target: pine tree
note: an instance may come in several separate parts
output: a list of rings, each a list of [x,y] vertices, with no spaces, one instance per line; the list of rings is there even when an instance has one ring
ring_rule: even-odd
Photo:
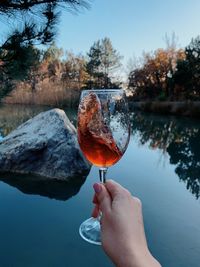
[[[61,9],[64,9],[68,11],[78,12],[82,8],[89,8],[89,0],[23,0],[19,1],[13,0],[6,0],[4,1],[0,1],[0,15],[1,21],[6,23],[6,25],[12,25],[12,29],[16,24],[16,28],[10,32],[6,39],[0,45],[0,80],[1,82],[0,95],[3,96],[12,90],[14,80],[23,80],[27,78],[29,74],[38,62],[38,51],[34,47],[35,45],[42,44],[49,44],[53,41],[56,34],[56,28],[61,13]]]
[[[105,38],[100,40],[99,40],[92,45],[88,54],[87,70],[89,75],[90,75],[90,79],[87,85],[91,88],[93,87],[98,88],[110,88],[119,87],[119,84],[113,83],[112,80],[112,76],[115,70],[119,68],[121,65],[120,61],[122,58],[118,52],[114,49],[110,39],[109,38]]]

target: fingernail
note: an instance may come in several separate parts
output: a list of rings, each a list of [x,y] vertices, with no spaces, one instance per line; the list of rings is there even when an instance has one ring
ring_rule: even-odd
[[[101,189],[101,185],[97,183],[96,182],[93,186],[95,193],[100,193],[102,188]]]

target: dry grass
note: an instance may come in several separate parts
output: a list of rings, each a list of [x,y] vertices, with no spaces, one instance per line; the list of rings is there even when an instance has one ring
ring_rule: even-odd
[[[70,89],[66,88],[64,84],[60,82],[48,82],[44,80],[44,81],[39,84],[33,91],[30,85],[31,84],[21,82],[17,86],[15,90],[8,96],[3,100],[4,103],[11,104],[27,104],[32,105],[37,104],[37,105],[60,106],[73,106],[77,104],[79,98],[80,92],[80,90],[73,87]]]
[[[19,105],[0,105],[0,135],[4,136],[8,135],[11,131],[15,129],[21,124],[27,120],[33,117],[43,111],[47,110],[48,108],[49,107],[36,106],[32,107],[32,106],[25,105],[27,106]]]

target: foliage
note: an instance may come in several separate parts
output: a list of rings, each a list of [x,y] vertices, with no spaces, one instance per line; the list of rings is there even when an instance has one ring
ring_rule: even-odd
[[[194,99],[199,98],[200,96],[200,36],[196,37],[198,38],[192,39],[192,40],[190,44],[186,47],[185,52],[186,56],[184,60],[180,60],[178,61],[176,71],[173,76],[175,85],[176,84],[180,87],[185,94],[187,98]]]
[[[19,82],[15,85],[15,89],[8,97],[4,99],[4,102],[9,103],[40,104],[53,105],[68,105],[70,101],[71,103],[76,104],[80,94],[80,90],[84,87],[88,77],[86,70],[86,61],[83,55],[76,55],[71,52],[66,52],[64,58],[64,51],[52,44],[48,49],[40,53],[40,61],[36,68],[32,70],[26,80]]]
[[[99,40],[92,45],[88,54],[88,61],[86,67],[88,73],[90,78],[89,79],[87,85],[87,87],[92,88],[114,88],[114,87],[118,88],[119,84],[113,82],[112,80],[113,76],[112,75],[114,71],[114,70],[118,69],[121,65],[120,61],[122,58],[119,54],[113,47],[110,39],[109,38],[106,38]]]
[[[76,55],[69,51],[65,52],[53,43],[45,51],[39,51],[32,46],[28,45],[24,45],[23,49],[30,49],[27,51],[33,51],[37,54],[31,53],[26,55],[25,61],[21,55],[21,61],[18,59],[14,65],[14,61],[9,61],[11,66],[11,71],[16,66],[20,70],[24,67],[24,71],[19,71],[19,77],[18,72],[14,72],[13,76],[10,75],[15,82],[15,91],[9,95],[10,96],[3,100],[8,103],[36,103],[52,105],[55,104],[65,105],[65,102],[74,96],[78,99],[81,89],[86,88],[92,81],[92,85],[98,88],[118,88],[120,84],[112,83],[110,73],[119,66],[118,58],[119,59],[118,53],[112,48],[111,43],[106,37],[102,42],[98,41],[95,44],[90,50],[91,60],[80,54]],[[32,65],[31,69],[24,65]],[[98,55],[98,47],[102,48],[101,49]],[[29,62],[32,58],[35,62]],[[21,65],[16,65],[19,61]],[[17,82],[17,80],[21,80],[21,82]],[[17,49],[19,54],[20,49]],[[91,80],[92,75],[94,80]],[[27,72],[25,76],[25,71]]]
[[[39,50],[34,45],[27,41],[22,42],[17,33],[15,34],[0,49],[0,98],[5,96],[15,88],[17,92],[13,93],[11,98],[4,100],[7,102],[17,102],[24,101],[21,93],[17,93],[24,87],[30,93],[26,99],[26,103],[63,103],[65,98],[70,98],[73,94],[79,96],[80,91],[84,88],[120,88],[121,84],[120,78],[114,75],[121,65],[120,61],[122,57],[119,54],[113,47],[109,38],[104,38],[93,43],[86,57],[80,54],[76,55],[68,51],[66,52],[59,48],[53,43],[44,51]],[[128,89],[132,94],[134,100],[156,101],[187,100],[200,100],[200,37],[195,38],[191,42],[184,50],[176,48],[175,41],[171,42],[167,39],[167,45],[166,49],[159,49],[150,53],[144,53],[143,56],[137,64],[130,63],[134,68],[129,74],[129,80]],[[48,95],[47,90],[51,93],[51,97]]]
[[[161,97],[162,99],[168,96],[173,93],[173,88],[170,82],[172,76],[176,69],[176,63],[178,59],[182,59],[186,56],[182,49],[176,50],[174,47],[170,47],[166,49],[159,49],[152,53],[147,53],[143,55],[143,63],[142,67],[134,69],[129,75],[129,89],[131,89],[137,98],[138,97],[144,99],[153,99]]]
[[[56,33],[56,27],[60,14],[61,9],[77,12],[82,8],[89,8],[88,0],[24,0],[20,1],[10,0],[0,1],[0,16],[5,23],[9,26],[8,21],[11,21],[12,28],[17,27],[12,31],[11,31],[0,47],[0,80],[3,84],[0,89],[0,99],[14,88],[15,80],[22,80],[26,79],[38,63],[39,56],[39,51],[33,46],[37,44],[48,44],[52,42]]]
[[[27,79],[31,68],[35,68],[39,64],[40,56],[40,51],[31,45],[21,45],[23,44],[17,42],[17,40],[10,40],[10,43],[7,43],[6,49],[0,49],[0,56],[2,63],[0,67],[0,71],[5,74],[7,78],[11,80],[20,80]]]
[[[176,49],[175,41],[173,41],[171,45],[167,38],[167,49],[159,49],[152,53],[144,54],[140,67],[134,68],[129,74],[129,90],[131,90],[135,100],[162,100],[160,101],[169,100],[200,100],[200,36],[195,37],[197,38],[191,40],[191,42],[184,50],[180,49]]]
[[[19,26],[14,32],[15,35],[17,31],[18,36],[22,42],[27,42],[32,44],[38,42],[44,44],[52,42],[56,32],[56,26],[58,22],[59,17],[61,8],[70,11],[77,11],[81,8],[88,8],[89,6],[88,1],[84,0],[23,0],[19,1],[11,0],[0,1],[0,16],[6,20],[10,18],[14,21],[23,21],[23,25],[19,31]],[[12,39],[12,33],[10,37]]]

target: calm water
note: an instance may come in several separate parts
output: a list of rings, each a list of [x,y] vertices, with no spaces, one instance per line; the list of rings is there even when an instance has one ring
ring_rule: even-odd
[[[108,177],[116,180],[126,187],[135,195],[141,198],[143,205],[145,225],[149,246],[152,252],[160,261],[164,267],[198,267],[200,260],[200,121],[183,118],[166,117],[147,115],[137,113],[131,114],[132,128],[132,134],[129,147],[122,160],[117,164],[109,169]],[[93,167],[85,181],[81,180],[69,185],[61,184],[35,184],[33,179],[29,182],[24,183],[25,177],[15,176],[7,183],[0,181],[0,266],[7,267],[33,267],[59,267],[66,266],[109,267],[113,266],[109,260],[102,251],[101,247],[88,244],[79,237],[78,230],[80,223],[89,216],[92,208],[91,200],[93,195],[92,185],[98,178],[97,169]],[[19,124],[38,113],[45,108],[33,108],[14,106],[0,106],[0,138],[8,133]],[[71,111],[66,111],[70,118],[75,121],[75,113]],[[5,180],[9,177],[1,177]]]

